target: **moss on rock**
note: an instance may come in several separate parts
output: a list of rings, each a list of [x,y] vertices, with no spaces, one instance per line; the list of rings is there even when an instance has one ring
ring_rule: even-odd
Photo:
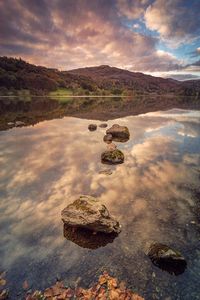
[[[101,159],[102,163],[107,164],[120,164],[124,162],[124,156],[123,152],[118,149],[116,149],[112,151],[106,151],[101,154]]]

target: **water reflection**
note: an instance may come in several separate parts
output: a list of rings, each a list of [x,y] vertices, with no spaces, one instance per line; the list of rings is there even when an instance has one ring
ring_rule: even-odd
[[[165,271],[166,271],[170,274],[175,275],[177,276],[183,274],[187,266],[187,263],[184,257],[183,257],[179,251],[173,249],[166,245],[160,243],[156,243],[151,245],[149,251],[148,250],[148,255],[154,265]]]
[[[200,109],[200,103],[195,98],[189,97],[177,97],[173,98],[166,95],[158,96],[149,96],[125,97],[97,97],[99,98],[91,97],[60,97],[56,98],[48,97],[32,97],[29,99],[22,97],[0,97],[0,130],[4,130],[12,128],[18,121],[25,123],[25,126],[30,125],[34,125],[41,121],[54,119],[57,118],[62,118],[65,116],[73,116],[82,118],[103,120],[114,119],[121,117],[154,111],[165,109],[169,109],[174,107]]]
[[[16,128],[0,133],[0,162],[3,167],[0,171],[1,218],[0,222],[1,234],[1,270],[8,270],[7,276],[10,283],[11,292],[15,295],[15,290],[19,291],[25,278],[33,288],[42,288],[55,281],[55,277],[59,274],[71,283],[81,275],[82,285],[91,283],[104,269],[123,280],[147,299],[152,299],[152,293],[160,299],[170,296],[174,299],[197,299],[200,292],[199,284],[200,268],[200,248],[199,244],[200,226],[195,212],[198,206],[200,159],[200,112],[176,111],[174,112],[164,112],[124,118],[108,122],[108,127],[116,122],[129,128],[131,139],[126,143],[116,145],[126,155],[124,164],[110,167],[113,173],[108,176],[99,173],[103,167],[100,160],[101,154],[106,148],[103,138],[106,129],[98,127],[95,132],[89,132],[87,128],[90,121],[67,117],[63,119],[43,122],[34,127]],[[113,242],[92,251],[81,247],[63,237],[63,229],[60,213],[64,207],[81,194],[89,194],[98,197],[116,217],[122,225],[122,232]],[[168,274],[154,267],[144,253],[145,246],[153,241],[169,244],[181,251],[188,261],[188,268],[184,274],[175,279]],[[94,121],[98,126],[101,121]]]
[[[89,230],[87,230],[83,228],[76,228],[68,226],[64,223],[63,230],[64,237],[68,240],[73,242],[79,246],[85,248],[92,249],[96,249],[100,247],[105,247],[108,243],[112,243],[117,236],[119,236],[115,233],[112,233],[108,234],[101,232],[94,233]]]
[[[187,266],[187,265],[185,261],[181,262],[177,262],[175,263],[172,261],[161,261],[158,263],[156,265],[154,261],[153,264],[158,267],[164,271],[167,271],[169,274],[177,276],[183,274]]]

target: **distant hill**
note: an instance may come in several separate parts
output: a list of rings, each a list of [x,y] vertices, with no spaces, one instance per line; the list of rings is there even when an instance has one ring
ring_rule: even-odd
[[[130,71],[104,65],[95,67],[89,67],[66,71],[60,71],[55,69],[32,65],[20,59],[4,57],[0,57],[0,91],[1,95],[5,95],[15,93],[16,91],[27,90],[32,94],[37,95],[44,95],[59,89],[65,89],[76,95],[111,95],[109,94],[118,95],[158,95],[167,94],[193,96],[199,97],[200,93],[200,80],[181,81],[183,82],[172,79],[166,79],[152,76],[137,72],[130,72]]]
[[[180,82],[172,79],[166,79],[158,77],[155,77],[141,73],[137,72],[132,72],[114,67],[112,67],[105,65],[101,65],[103,66],[83,68],[72,70],[66,73],[76,75],[81,75],[89,78],[94,81],[97,86],[102,89],[115,89],[120,91],[125,89],[130,92],[134,91],[138,93],[141,92],[145,92],[150,93],[155,92],[159,92],[163,93],[168,92],[173,92],[177,90],[181,84]]]

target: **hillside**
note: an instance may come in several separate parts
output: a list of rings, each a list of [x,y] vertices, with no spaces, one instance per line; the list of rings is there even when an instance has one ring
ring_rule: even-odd
[[[138,92],[145,92],[149,93],[156,92],[174,92],[181,87],[181,83],[177,81],[169,79],[159,78],[161,77],[155,77],[141,73],[137,72],[130,72],[130,71],[108,66],[103,64],[102,66],[77,69],[66,72],[69,74],[86,76],[92,80],[97,84],[99,88],[104,89],[116,89],[120,91],[125,89],[131,92],[133,91]]]
[[[55,69],[32,65],[20,59],[4,57],[0,57],[0,95],[12,95],[24,90],[34,95],[45,95],[58,90],[63,89],[73,95],[146,95],[150,94],[160,95],[165,94],[195,96],[199,98],[200,88],[200,80],[193,80],[181,82],[171,79],[166,79],[143,74],[143,73],[134,72],[104,65],[96,67],[90,67],[66,71],[60,71]]]

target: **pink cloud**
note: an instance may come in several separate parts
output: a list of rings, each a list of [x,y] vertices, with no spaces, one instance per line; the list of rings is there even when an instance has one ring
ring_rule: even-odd
[[[113,66],[140,71],[155,71],[160,70],[164,71],[176,69],[180,63],[176,58],[166,53],[162,56],[157,50],[157,46],[158,39],[152,36],[139,33],[134,31],[123,24],[122,19],[124,16],[128,18],[134,18],[143,15],[148,4],[147,0],[138,1],[116,0],[98,0],[94,1],[78,0],[61,1],[31,0],[8,0],[0,2],[0,16],[1,24],[0,43],[0,54],[21,57],[33,63],[58,68],[64,70],[87,66],[106,64]]]

